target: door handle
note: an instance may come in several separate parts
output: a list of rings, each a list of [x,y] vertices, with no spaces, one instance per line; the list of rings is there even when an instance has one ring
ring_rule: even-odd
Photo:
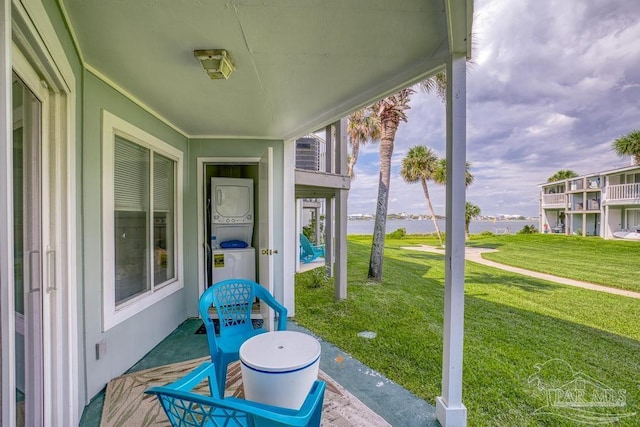
[[[26,265],[24,269],[25,273],[25,282],[28,286],[28,293],[39,292],[41,283],[40,268],[40,251],[28,251],[26,258],[25,256]]]
[[[56,251],[53,249],[49,249],[46,251],[47,257],[47,261],[48,283],[47,292],[54,291],[52,290],[57,290],[56,273]]]

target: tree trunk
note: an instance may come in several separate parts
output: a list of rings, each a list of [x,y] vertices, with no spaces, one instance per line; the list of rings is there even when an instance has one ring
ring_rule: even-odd
[[[352,179],[354,179],[354,168],[358,158],[359,152],[359,142],[355,142],[357,143],[352,143],[352,150],[347,167],[347,175]]]
[[[636,153],[634,156],[635,165],[640,165],[640,153]]]
[[[443,246],[442,236],[439,228],[430,197],[426,179],[421,178],[421,182],[423,189],[424,194],[427,201],[428,205],[435,228],[440,245]]]
[[[389,119],[381,121],[380,160],[380,169],[378,193],[377,204],[369,269],[368,278],[378,281],[382,281],[385,235],[389,194],[390,184],[390,171],[392,154],[393,154],[395,134],[399,123]]]

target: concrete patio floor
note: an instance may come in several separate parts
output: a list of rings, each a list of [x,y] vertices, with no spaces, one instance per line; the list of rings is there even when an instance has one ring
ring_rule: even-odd
[[[436,427],[440,425],[436,419],[434,407],[329,343],[321,340],[321,355],[320,368],[371,409],[382,417],[393,426],[414,427]],[[206,335],[194,333],[201,324],[201,320],[193,318],[187,320],[130,369],[127,373],[197,358],[208,355]],[[90,427],[99,427],[105,395],[104,389],[85,408],[79,426]],[[287,329],[314,334],[290,320],[287,324]]]

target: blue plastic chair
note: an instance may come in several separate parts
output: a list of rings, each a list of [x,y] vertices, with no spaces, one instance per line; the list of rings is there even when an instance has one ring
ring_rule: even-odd
[[[269,292],[258,283],[243,279],[229,279],[214,284],[203,293],[199,301],[199,313],[205,325],[210,354],[217,371],[218,389],[224,391],[228,364],[239,359],[239,348],[245,341],[253,336],[266,332],[264,328],[254,328],[251,318],[252,305],[257,298],[271,307],[277,314],[278,319],[277,330],[286,330],[287,309],[279,303],[275,299]],[[219,336],[216,335],[213,321],[209,314],[209,310],[212,305],[216,308],[219,320]]]
[[[300,261],[304,263],[308,263],[313,261],[319,257],[325,257],[325,252],[324,245],[315,246],[311,244],[307,237],[303,234],[300,234],[300,245],[301,249],[300,254]]]
[[[268,405],[232,397],[222,399],[218,388],[215,376],[217,370],[213,363],[207,362],[176,382],[164,386],[148,388],[145,393],[157,396],[172,426],[177,427],[223,427],[240,426],[263,427],[298,426],[319,427],[321,418],[323,401],[326,385],[323,381],[316,380],[299,410],[295,410]],[[205,395],[192,392],[191,390],[208,378],[210,395]]]

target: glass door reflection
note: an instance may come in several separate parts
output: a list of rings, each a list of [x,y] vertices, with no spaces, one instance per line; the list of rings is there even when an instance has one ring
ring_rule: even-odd
[[[37,426],[42,424],[43,397],[42,318],[42,257],[41,154],[42,104],[20,78],[14,72],[12,85],[13,103],[13,212],[15,307],[16,333],[15,341],[16,371],[16,426]]]

